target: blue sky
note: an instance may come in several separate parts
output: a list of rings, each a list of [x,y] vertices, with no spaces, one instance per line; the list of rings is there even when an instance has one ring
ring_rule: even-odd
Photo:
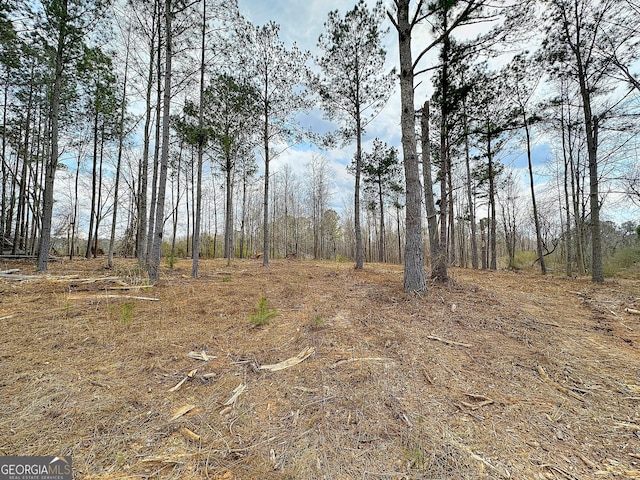
[[[269,0],[238,0],[241,13],[255,24],[262,25],[273,19],[281,28],[281,39],[290,46],[294,41],[301,48],[315,54],[317,39],[324,30],[324,23],[329,12],[336,9],[342,14],[353,7],[357,0]],[[386,107],[367,128],[363,146],[365,150],[370,149],[372,140],[377,137],[398,149],[402,155],[400,131],[400,109],[399,90],[397,87]],[[346,167],[351,161],[355,149],[354,144],[346,147],[323,152],[330,161],[335,185],[333,198],[334,208],[338,208],[347,200],[352,198],[354,181],[352,175],[347,172]],[[542,132],[534,132],[533,162],[537,189],[543,190],[546,183],[554,181],[545,174],[546,166],[553,157],[551,146],[541,137]],[[297,175],[304,176],[304,166],[318,150],[307,145],[297,145],[275,160],[273,166],[275,172],[284,163],[290,164]],[[522,152],[505,158],[508,167],[516,172],[521,180],[521,189],[523,201],[529,202],[529,191],[526,153]],[[387,65],[389,69],[398,65],[397,40],[392,27],[383,42],[387,51]],[[416,96],[417,109],[432,92],[430,74],[417,79]],[[432,40],[427,27],[414,30],[413,46],[415,51],[421,45],[425,45]],[[322,112],[315,111],[310,113],[305,122],[307,127],[325,129],[327,124],[321,120]],[[463,32],[465,36],[474,37],[479,33],[478,28],[486,30],[488,25],[477,27],[470,27]],[[436,61],[436,51],[424,58],[421,67],[434,65]],[[371,7],[375,4],[375,0],[366,0]],[[386,4],[392,3],[386,0]]]

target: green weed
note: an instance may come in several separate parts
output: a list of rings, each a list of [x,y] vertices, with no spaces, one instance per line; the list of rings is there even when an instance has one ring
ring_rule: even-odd
[[[317,329],[318,329],[322,328],[325,324],[324,319],[319,315],[315,315],[311,321],[312,328]]]

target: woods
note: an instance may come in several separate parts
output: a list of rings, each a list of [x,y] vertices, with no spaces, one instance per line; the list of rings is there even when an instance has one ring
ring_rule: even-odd
[[[45,272],[51,255],[96,257],[105,252],[105,265],[112,268],[118,256],[135,257],[152,284],[159,280],[161,262],[181,257],[192,258],[192,277],[198,277],[198,258],[260,258],[266,268],[272,258],[300,257],[351,261],[361,270],[366,262],[404,263],[404,289],[410,293],[427,290],[427,269],[436,281],[448,282],[448,266],[489,269],[526,268],[589,276],[601,284],[626,248],[637,257],[638,195],[639,34],[640,10],[629,0],[527,0],[509,8],[482,0],[395,0],[388,5],[361,0],[341,11],[326,11],[312,46],[297,45],[275,21],[256,26],[242,12],[243,2],[160,0],[42,0],[27,3],[10,1],[0,5],[0,62],[1,116],[0,253],[31,258]]]

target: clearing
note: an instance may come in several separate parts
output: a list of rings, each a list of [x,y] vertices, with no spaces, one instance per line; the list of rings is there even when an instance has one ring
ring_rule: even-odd
[[[201,279],[190,279],[190,260],[179,261],[173,270],[163,269],[161,284],[147,289],[134,261],[117,259],[115,270],[104,270],[106,259],[51,262],[49,275],[35,275],[32,264],[3,260],[0,270],[21,269],[0,277],[0,455],[72,455],[75,479],[157,478],[168,479],[551,479],[640,478],[640,280],[621,279],[594,286],[588,279],[569,279],[525,273],[452,270],[453,284],[446,286],[430,285],[429,294],[413,297],[402,292],[402,266],[369,263],[358,273],[347,263],[276,259],[268,269],[257,260],[201,261]],[[262,295],[278,314],[265,326],[255,327],[250,320]]]

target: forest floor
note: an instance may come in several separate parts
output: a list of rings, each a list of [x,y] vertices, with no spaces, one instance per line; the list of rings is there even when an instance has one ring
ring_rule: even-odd
[[[403,293],[402,266],[369,263],[359,272],[350,264],[296,260],[276,260],[266,269],[259,260],[201,261],[201,279],[190,279],[191,261],[181,260],[173,269],[163,268],[159,285],[147,289],[134,261],[118,259],[114,270],[105,270],[106,259],[52,262],[49,275],[35,275],[32,263],[0,261],[0,271],[19,267],[22,277],[0,278],[0,455],[72,455],[75,479],[159,478],[168,479],[562,479],[640,478],[640,314],[640,279],[609,280],[603,285],[551,275],[453,269],[451,285],[430,284],[428,293],[417,297]],[[256,327],[250,320],[262,295],[277,313],[266,326]]]

